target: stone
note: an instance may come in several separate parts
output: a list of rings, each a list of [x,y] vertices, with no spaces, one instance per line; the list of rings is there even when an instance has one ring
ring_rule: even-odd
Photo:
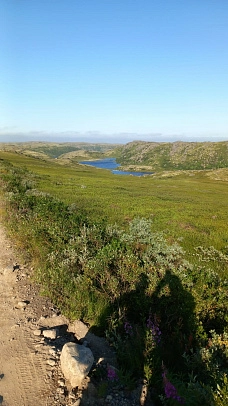
[[[56,362],[54,359],[49,359],[48,361],[47,359],[47,364],[51,366],[55,366]]]
[[[81,321],[80,320],[76,320],[68,326],[68,332],[70,332],[74,333],[76,338],[79,340],[84,339],[86,336],[89,330],[87,326]]]
[[[42,332],[40,329],[35,329],[34,331],[33,329],[33,334],[36,336],[41,336]]]
[[[76,400],[77,401],[73,403],[72,406],[80,406],[81,402],[81,398],[79,398]]]
[[[57,336],[57,329],[47,329],[49,330],[44,330],[43,332],[43,336],[46,338],[50,339],[55,340]]]
[[[63,316],[60,315],[53,318],[54,317],[43,317],[42,315],[38,322],[39,326],[49,328],[60,327],[64,325],[68,325],[68,320]]]
[[[25,301],[20,301],[18,302],[16,307],[20,309],[24,309],[27,305],[28,303]]]
[[[82,383],[83,379],[87,376],[94,362],[94,358],[92,352],[89,348],[82,346],[84,345],[79,345],[75,343],[69,342],[64,345],[61,353],[60,360],[62,372],[64,376],[70,383],[73,388],[78,386]]]
[[[100,358],[103,358],[104,363],[109,363],[113,365],[117,365],[116,357],[115,353],[108,343],[103,337],[99,337],[89,331],[89,329],[86,324],[85,324],[79,320],[75,320],[73,323],[69,324],[68,328],[68,332],[74,333],[75,336],[78,341],[82,342],[84,346],[90,348],[97,363]]]

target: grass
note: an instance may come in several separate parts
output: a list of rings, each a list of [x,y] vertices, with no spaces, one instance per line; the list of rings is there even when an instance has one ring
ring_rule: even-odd
[[[219,406],[228,399],[227,374],[228,341],[227,336],[227,268],[228,264],[227,203],[227,181],[213,179],[210,172],[198,171],[171,173],[160,173],[142,178],[127,176],[113,175],[108,171],[80,165],[62,166],[51,160],[47,161],[18,153],[0,152],[0,174],[2,187],[8,204],[7,225],[18,245],[28,253],[35,264],[35,277],[53,301],[68,317],[81,319],[91,323],[96,330],[106,335],[116,350],[120,366],[119,378],[126,388],[133,388],[138,379],[145,378],[153,392],[157,404],[171,406],[184,398],[188,406]]]
[[[75,204],[78,210],[84,209],[92,219],[108,218],[110,222],[126,223],[135,217],[139,216],[153,219],[154,229],[164,231],[167,237],[180,240],[183,248],[192,254],[197,245],[209,246],[213,245],[217,249],[225,251],[228,244],[228,232],[225,226],[228,222],[228,213],[227,209],[228,193],[227,182],[215,180],[207,176],[207,172],[196,171],[192,177],[185,173],[168,178],[139,177],[112,175],[109,171],[78,165],[72,168],[19,155],[1,152],[0,157],[9,160],[19,167],[24,167],[38,175],[38,188],[58,198],[68,204]]]

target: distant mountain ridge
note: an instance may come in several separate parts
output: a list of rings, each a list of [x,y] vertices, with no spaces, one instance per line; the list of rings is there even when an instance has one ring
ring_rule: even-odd
[[[156,142],[133,141],[123,146],[117,147],[113,152],[119,163],[123,166],[129,166],[134,167],[144,166],[153,170],[199,170],[225,168],[228,167],[228,141],[214,142],[185,142],[179,141],[171,143],[167,142],[160,143]]]

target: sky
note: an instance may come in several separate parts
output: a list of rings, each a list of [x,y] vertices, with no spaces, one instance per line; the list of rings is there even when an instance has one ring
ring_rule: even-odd
[[[0,0],[0,142],[34,140],[61,141],[125,142],[142,139],[148,141],[211,141],[228,140],[228,0],[222,0]]]

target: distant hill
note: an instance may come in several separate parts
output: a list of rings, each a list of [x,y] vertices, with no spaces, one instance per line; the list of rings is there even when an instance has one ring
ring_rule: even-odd
[[[114,149],[121,144],[97,143],[75,142],[58,143],[52,142],[22,142],[20,143],[0,143],[0,150],[12,151],[23,154],[27,155],[32,156],[39,159],[57,159],[64,163],[76,161],[87,158],[92,159],[100,158],[104,156],[104,154],[109,154]]]
[[[121,165],[125,167],[143,167],[146,169],[150,168],[152,170],[199,170],[224,168],[228,167],[228,141],[216,142],[185,142],[161,143],[153,142],[135,141],[126,144],[117,148],[113,151],[113,154]]]

